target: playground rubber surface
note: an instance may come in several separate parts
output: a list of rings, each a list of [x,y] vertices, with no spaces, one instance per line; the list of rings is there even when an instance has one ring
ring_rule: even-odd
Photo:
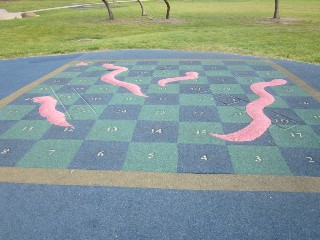
[[[14,194],[30,195],[29,191],[43,192],[45,199],[51,191],[58,193],[56,201],[66,201],[75,197],[73,191],[83,192],[89,198],[87,191],[94,191],[97,195],[93,202],[101,200],[104,191],[118,195],[135,194],[139,200],[144,195],[150,193],[164,199],[173,194],[177,198],[186,198],[194,211],[198,211],[192,200],[198,193],[207,199],[229,198],[234,194],[245,202],[242,211],[248,208],[252,201],[257,201],[256,197],[303,198],[312,219],[318,218],[313,224],[319,224],[319,206],[309,206],[311,198],[319,199],[320,183],[320,106],[319,79],[320,67],[315,65],[270,59],[218,54],[163,51],[131,50],[9,60],[0,61],[1,83],[4,89],[0,103],[0,185],[5,193],[0,199],[6,203]],[[194,227],[189,237],[187,233],[163,230],[178,216],[173,216],[168,222],[147,227],[137,234],[137,228],[128,222],[116,224],[112,220],[107,232],[101,232],[102,226],[98,226],[99,232],[93,233],[93,239],[99,239],[109,234],[111,240],[117,236],[123,239],[189,239],[200,238]],[[287,238],[279,235],[280,229],[288,234],[295,224],[283,222],[283,226],[272,232],[281,239],[297,239],[308,235],[312,239],[319,234],[312,226]],[[223,238],[223,232],[216,234],[207,226],[201,238],[206,239]],[[15,234],[0,228],[8,239],[14,239]],[[78,234],[73,235],[66,232],[68,239],[83,239]],[[66,191],[71,191],[64,200],[58,195]],[[191,223],[185,223],[176,227],[185,229]],[[101,225],[99,218],[95,218],[93,225]],[[177,204],[169,200],[170,209]],[[155,199],[151,197],[146,201],[154,203]],[[227,228],[224,222],[219,232]],[[260,235],[255,230],[252,239]],[[47,236],[45,231],[38,235],[31,236]],[[189,211],[182,206],[176,207],[184,211]],[[232,238],[237,234],[229,229]],[[254,199],[246,199],[246,195],[254,196]],[[299,200],[291,204],[298,207]],[[199,217],[201,223],[205,219],[203,215]],[[6,230],[13,226],[2,225]],[[238,239],[247,239],[240,234]],[[297,218],[303,221],[303,214]],[[6,207],[2,206],[1,211],[6,211]],[[224,207],[218,211],[227,211]],[[154,211],[161,211],[163,206]]]

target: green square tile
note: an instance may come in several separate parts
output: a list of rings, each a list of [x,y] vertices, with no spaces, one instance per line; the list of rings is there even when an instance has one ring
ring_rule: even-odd
[[[70,72],[64,71],[66,72],[61,72],[56,74],[55,76],[54,74],[54,78],[73,78],[80,74],[82,72],[78,71],[80,72]]]
[[[2,108],[0,108],[0,120],[19,120],[29,113],[35,108],[37,107],[36,103],[33,107],[33,105],[8,105]]]
[[[17,167],[34,168],[60,168],[65,169],[69,167],[69,165],[73,158],[75,154],[78,150],[83,140],[41,140],[34,145],[24,156],[16,165]]]
[[[188,72],[191,71],[204,71],[203,66],[201,65],[180,65],[179,68],[179,70]]]
[[[73,120],[96,119],[98,119],[102,112],[104,111],[105,107],[104,105],[88,105],[84,104],[82,105],[73,105],[68,108],[68,110],[67,110]]]
[[[129,148],[124,165],[123,169],[129,171],[137,171],[160,172],[177,172],[178,155],[177,150],[176,144],[162,143],[137,143],[135,142],[130,144]]]
[[[312,125],[320,125],[320,109],[294,109],[294,110],[299,117],[307,124]]]
[[[86,92],[87,94],[104,93],[116,93],[120,87],[109,84],[104,84],[102,85],[94,85],[89,87]]]
[[[288,104],[280,97],[278,96],[273,96],[275,100],[274,101],[271,105],[267,106],[267,108],[289,108]],[[255,94],[246,94],[246,96],[250,99],[248,100],[253,101],[259,99],[259,98],[260,97]]]
[[[196,79],[189,80],[183,81],[179,81],[180,86],[181,85],[194,84],[208,84],[208,79],[206,77],[199,75],[200,76]]]
[[[212,65],[217,66],[215,65],[223,66],[225,65],[223,61],[209,60],[202,60],[202,65],[206,66],[210,66]]]
[[[272,104],[267,107],[271,108],[290,108],[288,104],[280,97],[278,96],[274,96],[275,100]]]
[[[225,145],[226,141],[220,139],[212,136],[208,133],[223,133],[222,125],[219,123],[191,122],[193,123],[187,122],[180,122],[179,125],[179,131],[178,142],[188,144],[188,143],[205,144],[212,144]]]
[[[282,79],[286,79],[287,77],[285,75],[280,73],[276,71],[255,71],[257,75],[261,77],[262,78],[273,78],[278,79],[278,78]]]
[[[117,62],[113,63],[115,66],[119,66],[124,67],[131,68],[131,67],[136,65],[137,63],[137,61],[123,60],[119,60],[121,61],[115,61]]]
[[[128,75],[130,71],[130,69],[127,69],[129,70],[120,73],[116,75],[116,79],[122,81],[124,81],[125,78],[129,76]]]
[[[140,85],[141,84],[150,84],[150,83],[152,80],[152,78],[150,77],[136,76],[138,77],[129,77],[129,76],[125,78],[124,79],[123,81],[131,83]]]
[[[87,139],[92,140],[114,141],[123,141],[130,142],[135,128],[136,122],[137,121],[123,120],[97,120],[91,130],[87,136]]]
[[[85,72],[96,71],[103,71],[101,70],[105,71],[107,70],[104,66],[103,68],[103,64],[105,63],[101,62],[101,66],[92,66],[88,65],[91,66],[85,70]]]
[[[309,94],[298,87],[296,86],[288,86],[284,85],[282,86],[274,87],[274,91],[280,96],[309,96]]]
[[[45,120],[20,120],[0,136],[3,139],[40,139],[43,135],[52,125],[52,124]]]
[[[159,60],[158,63],[158,65],[179,65],[179,61],[175,60]]]
[[[99,81],[100,78],[98,77],[77,77],[73,79],[69,82],[68,86],[69,85],[93,85],[98,81]]]
[[[165,78],[175,77],[180,76],[180,72],[177,70],[155,70],[153,74],[154,79],[155,77],[160,78],[160,77]]]
[[[180,105],[197,106],[211,106],[216,105],[214,101],[214,99],[212,95],[208,94],[181,94],[180,93],[179,98]]]
[[[220,119],[222,123],[250,123],[252,120],[245,111],[241,109],[228,106],[217,106],[219,114]]]
[[[246,63],[250,66],[270,66],[270,64],[264,61],[246,61]]]
[[[250,66],[246,65],[228,65],[227,68],[231,71],[251,71],[251,70]]]
[[[287,125],[281,125],[282,128],[276,127],[278,126],[271,125],[269,129],[273,138],[278,146],[287,147],[320,147],[320,138],[313,130],[310,126],[302,125],[293,126]]]
[[[64,94],[58,94],[56,95],[60,98],[58,99],[63,103],[61,104],[67,105],[71,105],[75,103],[80,97],[78,94],[74,93],[66,93]]]
[[[141,70],[144,71],[149,72],[147,71],[152,71],[156,69],[157,65],[136,65],[132,67],[130,67],[130,70],[141,71]]]
[[[137,96],[131,93],[118,93],[113,96],[109,103],[109,105],[140,105],[144,104],[145,98],[146,97]]]
[[[236,174],[257,174],[280,175],[293,175],[288,166],[285,160],[277,147],[269,146],[254,146],[232,145],[228,145],[228,149],[231,159],[234,170]]]
[[[144,120],[163,121],[179,121],[179,106],[175,106],[157,105],[144,105],[142,108],[139,118],[139,120]]]
[[[26,93],[36,93],[46,95],[51,95],[53,97],[57,90],[58,90],[64,85],[55,85],[49,86],[51,85],[40,84],[29,91]]]
[[[213,70],[209,71],[205,71],[206,76],[223,76],[227,77],[225,76],[233,77],[232,73],[230,71],[224,70]]]
[[[257,77],[235,77],[235,78],[239,84],[246,85],[251,85],[255,83],[260,82],[263,80]]]
[[[245,94],[243,90],[239,84],[210,84],[210,88],[213,94],[214,93],[218,93],[233,94]]]
[[[157,84],[151,84],[148,89],[148,93],[151,94],[155,93],[168,94],[179,94],[179,85],[175,83],[170,83],[163,87]]]

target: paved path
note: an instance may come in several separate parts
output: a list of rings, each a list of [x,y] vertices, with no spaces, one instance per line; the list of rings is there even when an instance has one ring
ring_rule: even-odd
[[[27,12],[31,12],[36,13],[44,11],[48,11],[55,10],[71,8],[84,7],[91,7],[97,5],[103,5],[103,3],[88,3],[86,4],[76,4],[65,6],[49,8],[38,9],[34,10],[24,11]],[[8,12],[8,11],[4,9],[0,9],[0,20],[7,20],[18,19],[22,18],[21,15],[22,12]],[[133,1],[129,0],[130,1],[122,1],[110,2],[110,4],[118,3],[135,2],[137,1]]]

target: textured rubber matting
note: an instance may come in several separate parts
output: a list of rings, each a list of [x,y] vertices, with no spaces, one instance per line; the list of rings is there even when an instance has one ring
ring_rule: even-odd
[[[156,172],[191,173],[248,174],[311,176],[320,176],[320,104],[316,99],[319,93],[311,89],[303,82],[270,61],[238,60],[181,60],[127,61],[96,61],[72,62],[0,101],[0,167],[78,169]],[[274,102],[263,109],[263,113],[272,123],[262,135],[250,141],[229,141],[214,137],[209,133],[227,134],[239,131],[249,125],[252,120],[247,113],[246,106],[260,98],[249,87],[258,82],[269,82],[275,79],[283,79],[288,82],[284,85],[266,87],[266,91],[273,96]],[[57,101],[56,109],[64,115],[71,127],[64,127],[53,124],[39,113],[40,104],[33,101],[36,97],[48,96]],[[114,77],[120,81],[133,84],[140,87],[142,93],[148,97],[138,96],[127,88],[104,82],[100,78],[113,71],[102,65],[106,63],[128,68]],[[167,83],[165,86],[159,86],[158,80],[185,76],[187,72],[198,72],[198,78]]]

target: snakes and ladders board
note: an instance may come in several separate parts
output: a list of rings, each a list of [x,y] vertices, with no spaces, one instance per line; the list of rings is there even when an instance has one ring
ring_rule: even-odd
[[[270,61],[232,60],[196,60],[181,59],[177,60],[115,61],[110,60],[98,61],[74,61],[29,85],[0,102],[0,167],[33,168],[44,168],[155,172],[190,173],[287,175],[302,176],[320,176],[320,106],[317,91],[311,89],[301,80]]]

